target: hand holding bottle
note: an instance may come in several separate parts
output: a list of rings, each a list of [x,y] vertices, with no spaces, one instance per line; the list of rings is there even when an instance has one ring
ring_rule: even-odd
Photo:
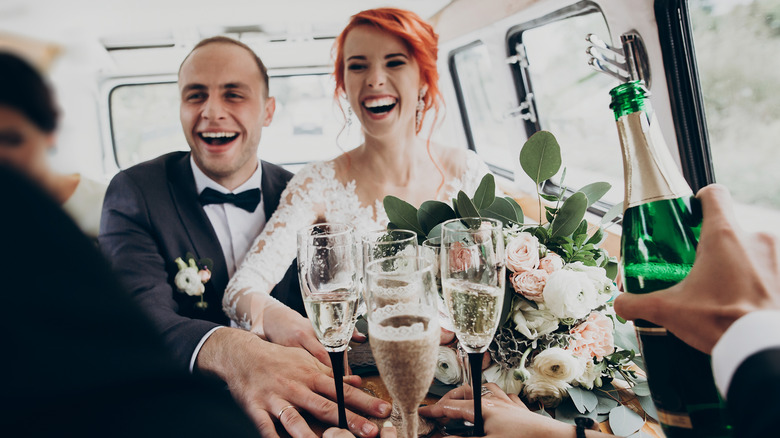
[[[731,196],[725,187],[714,184],[700,190],[697,197],[702,203],[703,223],[695,264],[687,277],[681,282],[665,290],[643,295],[623,294],[616,299],[614,307],[618,314],[627,319],[644,319],[666,328],[688,344],[708,354],[721,336],[733,322],[751,311],[765,309],[780,309],[780,243],[777,237],[762,233],[746,233],[740,229],[734,216]]]

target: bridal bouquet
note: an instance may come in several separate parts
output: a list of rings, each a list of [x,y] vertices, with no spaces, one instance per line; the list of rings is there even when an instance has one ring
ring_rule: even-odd
[[[383,202],[391,223],[387,227],[415,230],[420,239],[440,237],[441,222],[458,217],[486,217],[502,220],[506,252],[507,280],[501,322],[490,347],[484,375],[487,381],[496,383],[508,393],[518,394],[542,413],[554,408],[556,418],[566,421],[585,414],[601,422],[608,417],[614,432],[625,436],[639,429],[645,420],[622,404],[612,381],[621,380],[620,388],[631,387],[648,415],[655,416],[646,380],[636,373],[637,365],[642,365],[632,327],[615,315],[611,302],[617,291],[614,281],[617,273],[617,261],[599,246],[605,236],[603,225],[611,223],[620,210],[619,206],[608,213],[597,226],[592,226],[584,219],[587,208],[601,198],[611,187],[607,182],[589,184],[563,199],[567,189],[563,186],[557,194],[544,194],[539,191],[541,184],[558,173],[561,167],[560,147],[552,134],[542,131],[533,135],[522,148],[519,159],[524,172],[536,183],[538,201],[544,216],[535,223],[528,223],[519,205],[511,197],[495,197],[495,182],[492,175],[485,175],[472,199],[461,191],[451,205],[437,201],[426,201],[418,209],[395,197],[387,196]],[[455,355],[442,350],[438,367],[451,383],[459,383],[459,363]],[[561,186],[565,177],[565,167],[561,177]]]

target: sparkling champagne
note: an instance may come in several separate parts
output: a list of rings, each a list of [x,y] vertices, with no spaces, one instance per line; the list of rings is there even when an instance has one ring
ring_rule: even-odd
[[[447,309],[451,317],[459,341],[466,351],[470,353],[482,352],[489,345],[498,326],[504,294],[502,289],[498,287],[456,279],[448,279],[443,282],[443,288]]]
[[[649,93],[640,81],[624,83],[610,91],[623,155],[625,182],[624,214],[621,247],[624,288],[627,293],[648,293],[674,285],[685,277],[693,265],[701,222],[701,215],[689,186],[678,169],[663,138],[648,99]],[[650,390],[659,414],[659,419],[667,437],[728,437],[732,435],[726,415],[725,404],[719,395],[713,379],[709,356],[692,348],[661,327],[639,320],[634,323],[647,368]]]
[[[415,438],[417,426],[416,411],[419,404],[424,398],[434,377],[438,352],[439,332],[438,320],[427,315],[418,314],[419,307],[412,303],[399,303],[378,310],[369,321],[369,328],[371,349],[383,381],[396,404],[408,420],[405,425],[406,430],[399,435]]]
[[[357,297],[353,295],[335,293],[331,296],[317,296],[304,300],[307,313],[317,336],[327,351],[341,351],[345,350],[353,332],[354,326],[354,316],[356,309]]]

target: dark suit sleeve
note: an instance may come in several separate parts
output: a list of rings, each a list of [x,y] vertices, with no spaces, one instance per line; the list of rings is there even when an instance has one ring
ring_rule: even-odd
[[[780,435],[780,376],[780,347],[775,348],[761,351],[747,358],[738,368],[732,379],[728,392],[727,403],[737,437],[767,437]]]
[[[121,172],[114,177],[107,190],[103,208],[99,241],[101,249],[111,263],[120,280],[147,314],[151,317],[174,356],[180,368],[189,369],[191,359],[196,346],[209,330],[220,325],[209,321],[189,318],[179,315],[179,307],[173,296],[174,292],[169,280],[173,273],[166,270],[172,266],[163,255],[156,229],[151,222],[151,217],[145,196],[134,181],[125,172]],[[167,190],[164,186],[159,190]],[[177,223],[174,217],[172,223]]]

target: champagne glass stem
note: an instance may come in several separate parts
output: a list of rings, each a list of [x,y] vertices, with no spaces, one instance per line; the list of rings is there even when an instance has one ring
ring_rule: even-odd
[[[417,438],[418,434],[417,408],[413,411],[408,413],[402,411],[401,420],[402,418],[402,426],[405,438]]]
[[[337,397],[338,413],[339,422],[338,426],[343,429],[349,429],[346,416],[343,388],[344,364],[344,351],[339,351],[337,352],[329,352],[330,360],[331,360],[335,383]]]
[[[469,361],[471,370],[472,384],[472,389],[474,404],[474,432],[473,436],[485,436],[482,414],[481,397],[482,367],[482,363],[483,353],[468,353]]]

